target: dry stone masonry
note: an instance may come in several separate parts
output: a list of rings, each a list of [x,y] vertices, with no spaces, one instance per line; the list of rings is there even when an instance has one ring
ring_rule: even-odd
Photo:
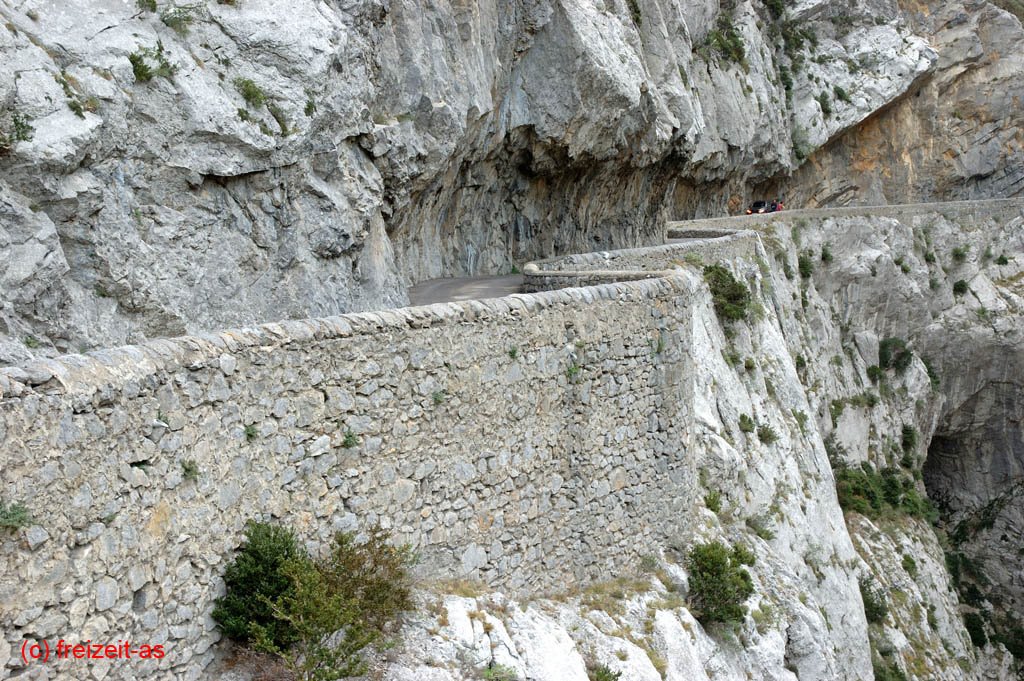
[[[224,565],[249,518],[280,518],[318,546],[334,532],[380,525],[418,550],[425,575],[475,578],[512,591],[535,593],[595,579],[656,550],[691,497],[694,475],[687,447],[690,302],[698,280],[679,271],[675,276],[503,298],[268,325],[37,362],[22,369],[1,370],[0,438],[4,443],[3,496],[28,505],[35,523],[21,534],[4,536],[0,566],[7,665],[16,668],[21,640],[78,635],[85,638],[142,640],[167,644],[167,658],[132,667],[138,675],[157,667],[192,674],[210,661],[216,635],[210,615]],[[681,258],[682,245],[634,254],[640,260]],[[739,237],[748,251],[757,243],[752,233]]]
[[[769,273],[770,250],[780,258],[772,223],[813,224],[805,239],[827,239],[825,227],[857,218],[849,209],[670,226],[670,236],[683,241],[650,248],[569,256],[526,266],[527,285],[541,291],[502,298],[271,324],[46,360],[0,371],[0,480],[4,502],[23,502],[34,518],[30,526],[0,535],[0,663],[8,674],[22,670],[18,648],[26,638],[127,639],[167,645],[164,660],[89,667],[95,678],[135,678],[158,672],[167,678],[200,679],[214,657],[219,635],[209,615],[222,586],[220,576],[248,518],[275,519],[294,527],[315,550],[334,532],[380,525],[418,550],[425,578],[471,578],[515,594],[538,594],[601,580],[667,545],[704,497],[696,460],[732,451],[731,435],[708,424],[735,421],[734,407],[713,397],[734,379],[720,375],[720,331],[710,318],[707,291],[692,265],[722,261],[747,281]],[[779,393],[750,412],[777,425],[806,409],[785,344],[798,342],[803,331],[769,311],[758,332],[773,348],[757,373]],[[1021,202],[866,209],[866,220],[1011,219]],[[839,598],[823,605],[847,624],[833,651],[857,651],[857,670],[867,664],[863,614]],[[809,613],[798,640],[784,642],[785,655],[811,670],[827,634],[821,614]],[[807,483],[832,490],[820,446],[800,435],[790,446]],[[845,594],[854,583],[841,537],[834,540],[842,559],[818,589]],[[76,678],[81,670],[64,663],[33,669],[44,678]],[[820,496],[822,524],[843,523],[832,496]],[[799,547],[810,540],[797,525],[779,540]],[[748,464],[723,460],[722,484]],[[763,228],[765,233],[727,231],[727,225]],[[823,678],[835,671],[834,661],[821,661]],[[749,465],[775,465],[765,457]]]

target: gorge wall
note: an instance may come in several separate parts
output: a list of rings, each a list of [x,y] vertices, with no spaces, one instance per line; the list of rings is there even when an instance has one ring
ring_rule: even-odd
[[[976,439],[986,440],[999,412],[977,410],[978,395],[1003,394],[1014,373],[986,368],[985,342],[1018,349],[1024,212],[1020,201],[803,212],[697,224],[713,237],[636,250],[573,256],[538,264],[534,277],[615,277],[614,271],[649,267],[672,272],[658,278],[469,302],[268,325],[36,362],[0,371],[3,501],[26,503],[33,525],[3,536],[0,578],[6,670],[23,671],[18,649],[24,639],[70,636],[164,642],[170,651],[163,661],[102,668],[110,679],[158,672],[178,679],[222,673],[219,635],[209,615],[224,566],[247,518],[272,518],[294,527],[315,549],[336,530],[382,525],[423,554],[425,575],[470,577],[527,599],[550,593],[568,599],[496,611],[494,602],[445,600],[451,618],[420,614],[407,625],[408,647],[385,667],[385,678],[462,679],[466,650],[485,664],[495,656],[538,678],[585,679],[581,649],[638,678],[866,678],[880,665],[896,665],[914,679],[1011,679],[1011,659],[998,642],[974,647],[961,620],[964,607],[1000,618],[1018,603],[1014,563],[985,532],[1016,528],[1017,501],[1002,503],[983,533],[968,532],[955,551],[984,563],[1000,556],[989,603],[960,604],[939,543],[928,524],[911,516],[873,518],[840,511],[833,466],[899,467],[908,480],[923,469],[930,494],[959,486],[962,512],[983,507],[996,491],[957,468],[970,450],[932,445],[932,435],[949,440],[970,411]],[[575,599],[593,584],[658,555],[685,590],[686,573],[671,557],[712,538],[755,550],[756,611],[740,625],[741,648],[698,625],[684,605],[656,591],[619,615],[611,608],[597,619]],[[751,288],[755,305],[748,321],[724,328],[694,267],[720,260]],[[888,372],[878,386],[868,377],[883,336],[908,338],[915,355],[906,373]],[[857,579],[877,582],[890,611],[882,624],[867,625]],[[898,442],[907,426],[921,435],[908,462]],[[466,613],[480,610],[496,628],[476,632]],[[1016,465],[1013,446],[977,452]],[[73,678],[71,666],[36,667],[29,671]],[[741,414],[773,432],[774,438],[742,428]],[[704,507],[711,491],[721,495],[721,511]],[[922,357],[928,357],[942,380],[936,389]],[[758,230],[727,234],[725,223]],[[959,278],[969,282],[966,294],[952,293]],[[669,234],[694,237],[691,225]],[[1003,427],[1010,444],[1020,431]]]
[[[991,73],[991,115],[957,138],[972,175],[1007,176],[1006,182],[980,183],[971,197],[1020,192],[1012,169],[1020,166],[1017,113],[1019,24],[990,6],[942,2],[905,7],[896,2],[803,0],[779,10],[757,2],[624,0],[494,3],[338,2],[253,0],[176,5],[160,0],[154,12],[130,0],[25,0],[1,6],[0,58],[11,67],[0,75],[1,262],[0,363],[287,318],[305,318],[402,305],[408,284],[436,276],[502,272],[542,256],[657,243],[665,219],[741,209],[751,186],[769,183],[792,201],[851,200],[843,188],[881,183],[889,169],[923,165],[896,147],[851,180],[843,156],[814,155],[813,173],[782,181],[811,152],[886,109],[912,99],[932,74]],[[910,200],[962,196],[951,182],[905,183]],[[945,26],[924,21],[948,9],[970,17],[944,43],[933,36]],[[911,139],[950,132],[892,124],[892,137]],[[823,174],[832,189],[816,187]]]
[[[187,676],[209,664],[216,636],[209,618],[225,557],[238,543],[247,519],[277,517],[300,528],[307,541],[322,543],[339,530],[381,525],[423,555],[422,570],[432,577],[473,577],[512,591],[531,592],[593,580],[663,545],[693,493],[695,476],[688,450],[693,279],[673,278],[306,321],[164,341],[4,370],[0,431],[5,460],[0,475],[6,495],[25,500],[36,520],[21,540],[5,536],[0,580],[6,665],[15,664],[22,639],[56,637],[71,629],[95,640],[106,637],[166,642],[172,652],[161,666]],[[154,662],[114,674],[154,672]]]

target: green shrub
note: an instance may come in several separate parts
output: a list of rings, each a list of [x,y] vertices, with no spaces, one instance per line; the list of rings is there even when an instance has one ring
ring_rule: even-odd
[[[976,612],[969,612],[964,615],[964,624],[967,631],[974,646],[982,648],[988,643],[988,637],[985,630],[985,622],[982,616]]]
[[[966,281],[962,279],[956,281],[953,285],[953,292],[955,296],[962,296],[966,294],[968,290],[968,285]]]
[[[157,5],[156,0],[137,0],[136,4],[139,9],[146,11],[153,12],[157,12]]]
[[[344,448],[351,448],[356,446],[360,443],[358,437],[349,427],[345,432],[342,439],[341,446]]]
[[[845,103],[850,103],[851,99],[845,89],[838,85],[835,85],[833,89],[834,95],[836,99]]]
[[[917,565],[915,559],[911,556],[905,553],[902,558],[902,566],[909,576],[916,577],[917,573]]]
[[[491,665],[484,669],[481,673],[481,678],[485,681],[517,681],[518,677],[516,670],[510,667],[492,662]]]
[[[770,425],[765,424],[758,427],[757,430],[757,434],[758,438],[763,444],[770,445],[774,443],[778,440],[778,435]]]
[[[304,114],[308,117],[312,117],[316,113],[317,109],[315,101],[313,99],[309,99],[306,103],[304,109]]]
[[[753,419],[746,414],[740,414],[738,422],[738,425],[741,432],[748,433],[754,432],[756,425]]]
[[[281,134],[286,137],[290,135],[292,131],[286,114],[280,106],[274,103],[268,103],[266,107],[278,124]]]
[[[880,398],[874,393],[866,391],[865,392],[858,394],[846,399],[846,402],[852,406],[860,408],[873,408],[880,402]]]
[[[630,10],[631,19],[638,28],[642,25],[642,16],[638,0],[626,0]]]
[[[361,652],[393,628],[398,616],[413,606],[410,575],[411,554],[408,547],[389,547],[383,534],[373,532],[366,543],[357,543],[354,534],[338,533],[327,557],[318,560],[305,553],[290,530],[256,522],[247,528],[247,539],[238,556],[225,573],[226,595],[216,602],[213,617],[225,634],[250,644],[256,650],[281,657],[291,672],[299,678],[323,680],[362,675],[367,667]]]
[[[183,479],[187,481],[197,481],[200,473],[198,465],[194,460],[186,460],[181,463]]]
[[[141,48],[128,56],[136,82],[147,82],[156,77],[171,78],[177,70],[176,66],[171,64],[167,58],[162,41],[158,41],[156,48]],[[150,64],[155,62],[155,66]]]
[[[837,493],[840,506],[845,510],[853,511],[871,517],[880,514],[884,507],[884,499],[881,487],[881,477],[865,465],[861,468],[844,468],[838,471],[836,478]]]
[[[77,98],[73,98],[66,101],[69,108],[77,117],[85,119],[85,111],[83,105]]]
[[[828,118],[833,112],[829,98],[828,93],[823,91],[818,94],[815,98],[821,109],[823,117]]]
[[[250,424],[245,426],[244,433],[247,441],[252,442],[257,438],[258,434],[258,430],[255,424]]]
[[[623,672],[613,671],[606,665],[593,662],[587,663],[587,673],[589,681],[620,681]]]
[[[704,624],[715,622],[741,622],[747,612],[743,602],[754,593],[753,583],[749,574],[727,547],[719,542],[694,546],[688,554],[687,565],[689,572],[689,603],[698,620]]]
[[[760,538],[766,541],[771,541],[775,536],[774,531],[768,527],[768,522],[764,516],[754,516],[746,519],[745,524]]]
[[[801,433],[806,434],[806,425],[808,421],[808,415],[804,412],[793,409],[792,413],[801,431]]]
[[[393,630],[401,613],[413,608],[411,581],[408,569],[412,562],[412,553],[408,546],[397,548],[387,545],[385,535],[374,531],[365,543],[358,544],[353,533],[338,533],[328,556],[320,561],[304,557],[288,562],[282,571],[292,579],[293,589],[281,595],[274,605],[274,615],[294,628],[297,641],[291,649],[284,650],[269,638],[259,637],[256,642],[257,649],[281,656],[290,670],[299,677],[325,680],[364,674],[368,670],[361,651]],[[325,642],[339,631],[341,640]]]
[[[809,253],[804,252],[799,255],[798,260],[798,268],[801,278],[806,279],[810,278],[814,271],[814,261]]]
[[[8,151],[16,144],[23,141],[30,141],[34,135],[34,127],[30,125],[27,119],[18,112],[15,111],[11,113],[11,129],[9,133],[0,132],[0,153]]]
[[[837,425],[838,421],[845,409],[845,400],[841,399],[835,399],[830,402],[829,409],[830,415],[833,426]]]
[[[992,641],[1003,644],[1007,649],[1018,661],[1024,659],[1024,627],[1019,621],[1014,621],[1007,617],[1003,617],[993,623],[993,633],[991,637]]]
[[[937,512],[929,500],[918,492],[913,479],[897,469],[888,468],[880,473],[872,468],[869,464],[864,463],[858,468],[840,467],[836,474],[836,482],[837,494],[840,505],[844,510],[856,512],[871,518],[875,518],[901,513],[933,522],[937,519]]]
[[[792,90],[794,83],[789,69],[782,65],[780,65],[778,70],[780,82],[783,86],[788,98]]]
[[[800,54],[806,42],[816,47],[817,37],[813,30],[803,22],[798,20],[783,21],[779,26],[783,40],[785,53],[792,63],[794,70],[799,70],[804,57]]]
[[[913,469],[916,464],[916,458],[913,453],[907,452],[901,457],[900,464],[901,466],[908,469]]]
[[[828,264],[833,261],[833,255],[830,249],[830,245],[827,243],[822,246],[821,253],[821,262]]]
[[[882,340],[879,345],[879,363],[882,369],[894,369],[900,373],[905,372],[912,362],[913,354],[908,347],[905,341],[896,337],[889,337]]]
[[[906,676],[902,670],[892,661],[886,661],[877,659],[873,661],[873,669],[875,681],[908,681]]]
[[[252,107],[257,108],[265,104],[267,99],[265,94],[261,88],[251,79],[241,78],[236,78],[234,82],[236,89],[248,105]]]
[[[272,605],[294,588],[292,581],[284,572],[284,566],[304,556],[293,531],[268,523],[252,522],[246,526],[245,540],[233,562],[224,570],[225,595],[216,601],[212,616],[226,636],[245,643],[253,642],[258,632],[264,638],[283,648],[288,646],[297,639],[296,633],[291,626],[275,617]]]
[[[180,35],[187,35],[190,25],[195,21],[197,13],[202,9],[202,5],[196,4],[194,5],[186,5],[167,8],[160,14],[160,18],[163,23]]]
[[[765,0],[764,4],[769,10],[773,19],[778,20],[783,14],[785,7],[784,0]]]
[[[878,383],[884,375],[883,369],[877,365],[872,365],[867,368],[867,375],[869,379],[872,383]]]
[[[715,309],[720,321],[725,322],[739,321],[745,318],[751,301],[750,292],[744,284],[736,279],[728,269],[719,264],[704,266],[703,273],[712,295]]]
[[[743,363],[745,371],[749,372],[753,372],[756,368],[756,363],[754,359],[750,357],[746,357]]]
[[[811,155],[814,151],[815,147],[810,143],[807,131],[799,125],[794,125],[791,135],[792,148],[794,156],[798,161],[802,161]]]
[[[742,565],[753,566],[756,561],[756,554],[747,546],[741,544],[734,547],[732,557],[734,561]]]
[[[888,614],[888,606],[886,602],[884,594],[877,588],[873,579],[866,576],[862,576],[859,581],[859,585],[866,618],[869,623],[879,623],[884,621]]]
[[[708,493],[704,498],[705,505],[708,509],[717,514],[721,511],[721,493],[717,490]]]
[[[1009,260],[1005,253],[1001,253],[996,259],[994,263],[1001,266],[1009,264]]]
[[[9,506],[0,500],[0,529],[9,530],[15,530],[31,524],[32,518],[25,506],[19,503],[14,503]]]
[[[915,427],[908,425],[903,425],[901,433],[901,447],[904,452],[910,452],[916,449],[918,441],[918,433]]]
[[[970,250],[968,245],[966,245],[955,247],[951,252],[951,256],[954,261],[958,263],[964,263]]]
[[[745,64],[745,47],[742,35],[736,28],[728,15],[722,13],[717,20],[716,28],[710,31],[707,35],[706,41],[709,46],[721,54],[726,60],[741,64]]]

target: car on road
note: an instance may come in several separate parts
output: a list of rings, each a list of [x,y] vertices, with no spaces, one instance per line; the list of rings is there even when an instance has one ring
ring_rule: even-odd
[[[746,210],[746,215],[770,213],[780,211],[784,209],[784,203],[780,200],[776,199],[771,202],[761,200],[753,202]]]

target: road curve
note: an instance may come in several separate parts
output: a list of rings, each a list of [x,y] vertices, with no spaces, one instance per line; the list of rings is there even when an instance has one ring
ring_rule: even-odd
[[[410,288],[408,292],[410,305],[426,305],[435,303],[460,301],[501,297],[521,292],[524,276],[520,274],[514,275],[464,277],[460,278],[443,278],[423,281]]]
[[[705,238],[709,231],[722,230],[723,235],[732,231],[753,227],[781,219],[818,218],[866,215],[894,217],[921,211],[949,211],[957,213],[1000,206],[1024,208],[1024,199],[1016,198],[874,206],[850,206],[835,208],[795,209],[766,214],[727,216],[669,222],[666,226],[666,243],[678,243],[695,238]],[[501,297],[521,292],[524,276],[510,275],[444,278],[422,281],[408,290],[410,306]]]

